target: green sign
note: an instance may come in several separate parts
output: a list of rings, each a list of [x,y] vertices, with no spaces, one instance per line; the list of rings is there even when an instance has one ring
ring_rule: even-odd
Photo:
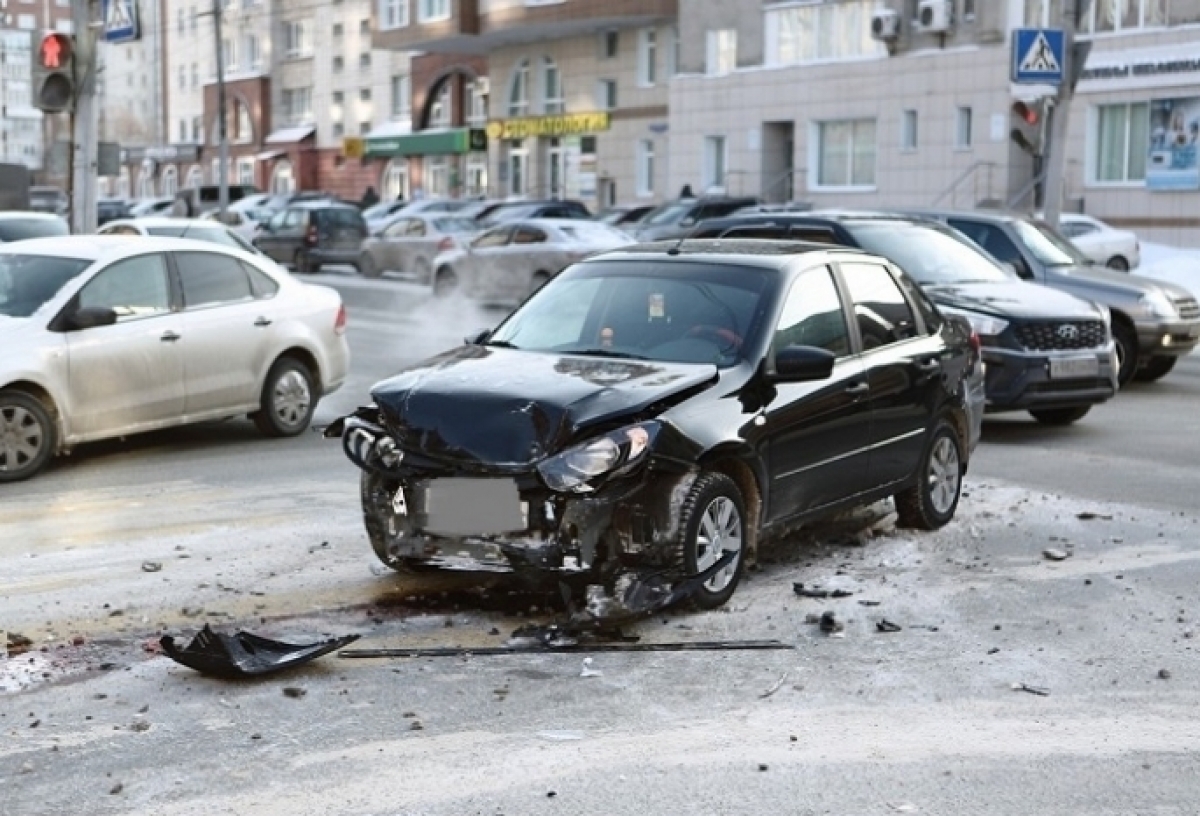
[[[466,128],[445,130],[420,132],[399,136],[373,138],[368,136],[365,141],[365,156],[370,157],[395,157],[441,155],[454,155],[487,150],[487,136],[483,130]]]

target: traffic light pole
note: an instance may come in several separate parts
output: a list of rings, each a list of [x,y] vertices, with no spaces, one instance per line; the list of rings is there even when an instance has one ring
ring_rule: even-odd
[[[1076,44],[1076,34],[1079,23],[1090,7],[1090,0],[1068,0],[1063,5],[1064,55],[1063,77],[1050,114],[1049,125],[1049,141],[1045,164],[1043,215],[1045,221],[1057,229],[1062,209],[1065,175],[1069,116],[1073,95],[1090,47],[1090,42]]]
[[[72,0],[72,22],[75,39],[75,65],[77,94],[70,118],[71,129],[70,160],[68,183],[71,206],[72,231],[76,234],[94,233],[97,225],[98,145],[98,109],[96,97],[97,43],[96,0]]]
[[[219,197],[218,212],[223,217],[227,211],[229,202],[229,151],[227,119],[227,101],[223,41],[222,0],[212,0],[211,11],[198,15],[212,14],[214,21],[217,79],[218,169],[219,177],[218,181]]]

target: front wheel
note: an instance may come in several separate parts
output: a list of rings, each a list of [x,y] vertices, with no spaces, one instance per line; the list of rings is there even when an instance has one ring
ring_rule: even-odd
[[[57,430],[53,420],[46,408],[39,400],[25,393],[16,391],[0,391],[0,483],[22,481],[37,475],[49,464],[56,448]]]
[[[303,432],[310,424],[316,405],[313,376],[306,366],[291,358],[281,358],[271,367],[264,384],[260,400],[260,409],[252,415],[257,428],[265,435],[273,437],[293,437]]]
[[[1081,419],[1089,413],[1091,406],[1081,406],[1081,407],[1046,409],[1030,409],[1031,416],[1040,423],[1052,426],[1064,426],[1069,425]]]
[[[1117,271],[1128,272],[1130,268],[1128,260],[1122,256],[1118,255],[1109,259],[1106,265],[1109,268]]]
[[[949,423],[943,420],[937,425],[918,469],[917,480],[913,486],[895,495],[894,499],[898,517],[897,527],[924,530],[936,530],[948,523],[954,516],[961,495],[963,470],[961,445],[958,435]]]
[[[737,552],[735,559],[703,585],[691,597],[692,604],[704,609],[714,609],[726,603],[733,594],[740,580],[744,563],[746,535],[744,501],[736,485],[729,477],[719,473],[705,472],[700,475],[693,484],[681,508],[679,548],[685,570],[690,575],[697,575],[712,567],[729,551]]]
[[[316,269],[308,255],[303,250],[298,250],[295,254],[293,260],[293,267],[297,275],[306,275],[315,273]]]
[[[1178,358],[1173,356],[1154,356],[1135,374],[1135,380],[1143,382],[1154,382],[1165,376],[1173,370]]]
[[[360,258],[357,264],[357,268],[361,276],[368,278],[378,278],[382,275],[382,271],[371,255],[367,254],[363,254]]]
[[[435,296],[441,298],[450,296],[458,287],[458,280],[453,270],[448,267],[443,267],[438,270],[434,279],[433,287]]]

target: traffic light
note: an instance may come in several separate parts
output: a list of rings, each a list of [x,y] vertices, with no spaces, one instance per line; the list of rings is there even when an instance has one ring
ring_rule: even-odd
[[[1024,151],[1035,158],[1041,156],[1043,152],[1046,106],[1044,100],[1031,101],[1015,100],[1012,105],[1011,110],[1014,120],[1014,126],[1010,133],[1011,140]]]
[[[75,72],[75,44],[72,36],[61,32],[50,32],[43,35],[39,43],[33,65],[33,102],[35,107],[47,113],[57,113],[72,110],[76,94]]]

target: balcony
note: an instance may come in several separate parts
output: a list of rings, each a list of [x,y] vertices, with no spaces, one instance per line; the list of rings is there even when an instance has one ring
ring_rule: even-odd
[[[444,53],[486,54],[497,48],[551,39],[560,39],[594,33],[608,29],[638,27],[677,18],[679,0],[503,0],[449,0],[450,14],[448,19],[423,22],[419,13],[425,0],[409,0],[408,26],[382,30],[377,19],[373,41],[376,48]]]

